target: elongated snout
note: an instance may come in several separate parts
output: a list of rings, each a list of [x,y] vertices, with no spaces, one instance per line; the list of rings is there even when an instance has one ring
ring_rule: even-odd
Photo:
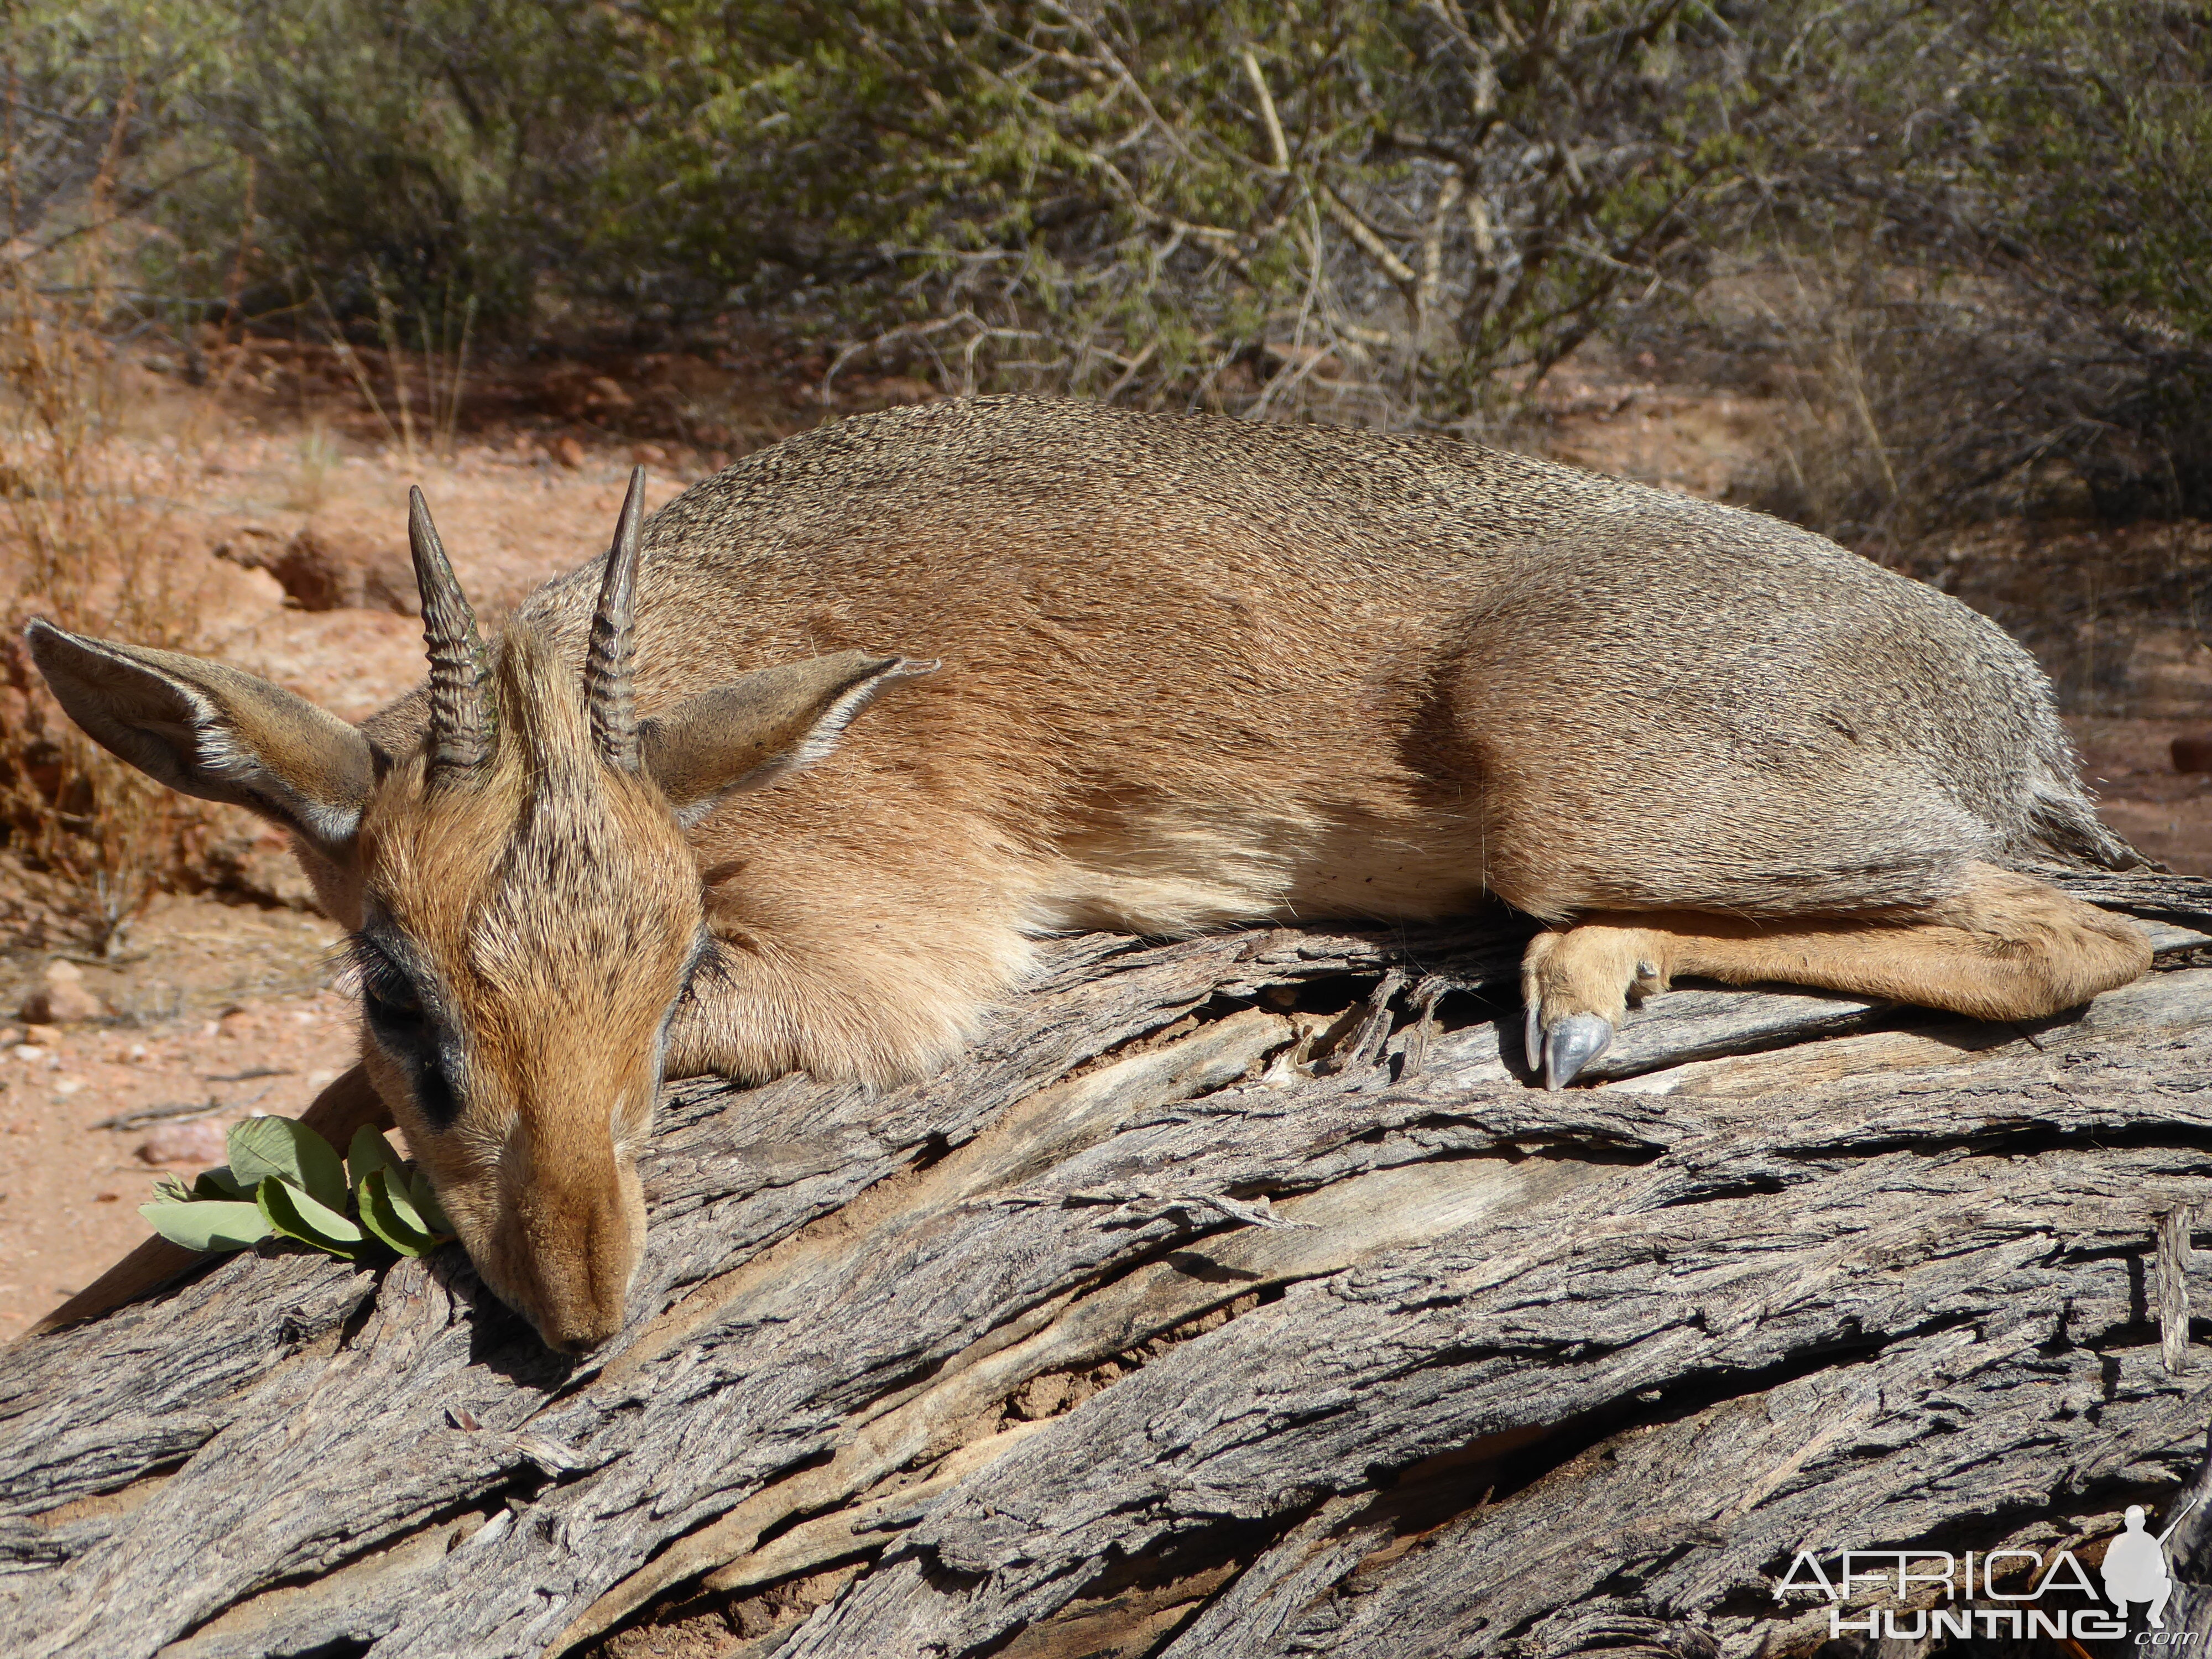
[[[611,1144],[587,1157],[563,1158],[544,1152],[522,1161],[531,1166],[507,1196],[488,1249],[477,1255],[480,1271],[495,1292],[530,1319],[549,1346],[571,1355],[588,1352],[613,1338],[623,1326],[628,1292],[644,1255],[645,1210],[635,1168],[615,1156]]]

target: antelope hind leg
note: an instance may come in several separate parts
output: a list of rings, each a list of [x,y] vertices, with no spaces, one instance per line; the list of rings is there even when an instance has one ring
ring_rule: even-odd
[[[1627,996],[1664,990],[1674,977],[1696,975],[1734,984],[1790,983],[1937,1008],[1990,1021],[2045,1018],[2140,976],[2151,963],[2149,940],[2135,925],[2027,876],[1976,864],[1962,893],[1911,918],[1813,920],[1741,918],[1682,912],[1600,913],[1571,927],[1537,934],[1524,954],[1522,978],[1528,1064],[1541,1067],[1547,1087],[1561,1088],[1603,1050],[1625,1013]]]
[[[1562,1088],[1606,1049],[1626,1012],[1629,994],[1647,994],[1667,988],[1667,964],[1652,954],[1668,919],[1604,913],[1565,928],[1547,930],[1532,938],[1524,953],[1522,972],[1526,1064],[1553,1089]]]

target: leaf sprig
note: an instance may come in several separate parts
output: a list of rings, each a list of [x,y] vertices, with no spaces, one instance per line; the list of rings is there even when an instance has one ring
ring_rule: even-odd
[[[380,1133],[365,1125],[356,1132],[343,1163],[330,1143],[313,1129],[289,1119],[263,1115],[232,1126],[226,1139],[231,1163],[203,1172],[189,1188],[175,1176],[165,1176],[141,1212],[161,1236],[193,1250],[222,1252],[245,1249],[271,1235],[290,1238],[347,1261],[356,1260],[379,1243],[404,1256],[420,1256],[452,1240],[454,1232],[424,1173],[403,1163]]]

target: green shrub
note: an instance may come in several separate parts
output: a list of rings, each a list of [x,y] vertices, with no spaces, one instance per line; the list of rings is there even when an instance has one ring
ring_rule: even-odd
[[[1775,145],[1775,168],[1790,185],[1781,220],[1826,242],[1854,242],[1868,266],[1911,273],[1853,327],[1880,336],[1915,373],[1894,380],[1885,424],[1894,427],[1918,477],[1911,503],[1922,516],[2027,510],[2212,516],[2212,15],[2203,7],[2145,0],[1976,0],[1940,8],[1905,3],[1837,10],[1807,38],[1798,122]]]
[[[220,0],[210,5],[192,125],[173,135],[173,149],[194,164],[187,182],[165,194],[160,217],[182,249],[246,250],[255,309],[307,303],[347,317],[372,317],[381,297],[410,319],[472,296],[487,316],[521,323],[533,315],[542,280],[591,257],[592,192],[608,133],[623,115],[598,44],[602,8],[529,0]]]
[[[1512,403],[1568,350],[1689,294],[1705,260],[1758,234],[1861,247],[1872,265],[1908,268],[1929,311],[1891,320],[1960,346],[1925,355],[1972,437],[1945,450],[1945,489],[1979,501],[2063,462],[2106,511],[2212,510],[2208,192],[2212,182],[2212,21],[2181,0],[33,0],[11,15],[23,107],[80,112],[15,137],[20,223],[65,224],[100,166],[120,168],[117,207],[149,221],[144,287],[202,316],[279,315],[434,334],[467,307],[514,340],[593,321],[643,331],[694,329],[736,314],[817,340],[835,361],[921,369],[948,390],[1036,388],[1155,404],[1208,404],[1252,414],[1449,425]],[[129,109],[118,154],[99,112]]]
[[[365,318],[387,292],[407,318],[473,296],[488,319],[525,326],[575,301],[680,324],[737,303],[931,368],[949,387],[1030,386],[1263,410],[1324,406],[1356,418],[1453,418],[1522,385],[1622,309],[1649,302],[1695,248],[1768,96],[1741,72],[1725,25],[1685,0],[1603,0],[1571,9],[1526,0],[1475,9],[1442,0],[1301,0],[1282,6],[988,4],[978,0],[775,4],[756,0],[641,0],[633,7],[420,0],[217,0],[202,15],[172,119],[152,143],[177,178],[157,204],[182,287],[214,288],[227,256],[254,279],[250,309],[311,304]]]
[[[923,362],[949,387],[1034,386],[1146,401],[1207,400],[1255,412],[1316,407],[1358,419],[1454,419],[1522,385],[1626,307],[1650,301],[1696,246],[1763,101],[1703,9],[1671,0],[1609,0],[1576,8],[1322,0],[1265,5],[890,3],[833,8],[665,0],[645,9],[665,43],[702,43],[668,88],[693,118],[629,152],[621,183],[685,264],[772,303],[812,296],[861,349]]]

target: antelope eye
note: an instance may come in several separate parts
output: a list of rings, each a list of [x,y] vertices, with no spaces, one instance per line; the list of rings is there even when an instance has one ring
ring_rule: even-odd
[[[355,943],[354,959],[360,978],[365,1015],[370,1030],[383,1049],[406,1069],[419,1107],[433,1128],[448,1128],[458,1116],[459,1106],[441,1042],[412,979],[380,949],[363,938]]]
[[[364,965],[362,988],[365,1004],[371,1018],[398,1025],[421,1024],[425,1016],[420,997],[410,981],[380,955]]]
[[[718,982],[726,971],[723,959],[712,938],[702,933],[683,973],[678,1000],[679,1003],[690,1001],[710,986]]]
[[[400,969],[389,954],[367,938],[357,936],[351,946],[352,966],[357,975],[366,1017],[373,1030],[390,1046],[416,1047],[423,1043],[428,1022],[419,992],[410,976]]]

